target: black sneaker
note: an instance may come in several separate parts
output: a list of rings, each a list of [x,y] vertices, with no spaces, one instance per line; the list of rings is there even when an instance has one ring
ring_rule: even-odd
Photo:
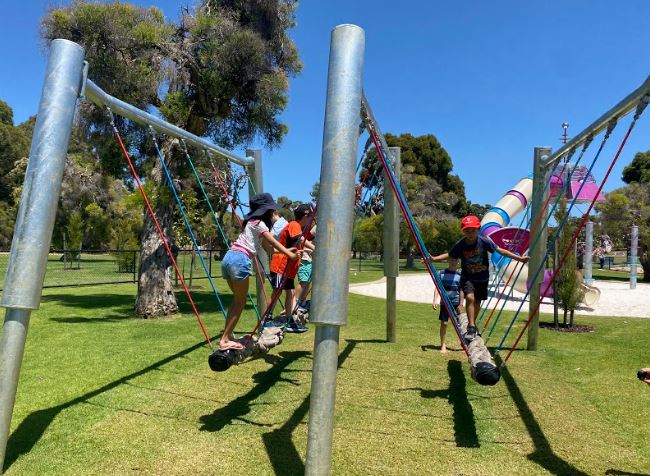
[[[307,327],[297,322],[293,319],[291,319],[291,320],[287,325],[285,329],[286,332],[291,333],[303,333],[309,330],[308,329]]]
[[[464,337],[468,341],[472,341],[477,335],[477,328],[474,326],[468,326]]]

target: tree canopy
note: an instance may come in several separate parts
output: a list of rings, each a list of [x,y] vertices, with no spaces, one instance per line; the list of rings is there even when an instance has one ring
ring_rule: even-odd
[[[628,184],[633,182],[644,183],[650,183],[650,151],[640,152],[636,154],[632,162],[624,168],[622,176],[622,181]]]
[[[289,129],[278,117],[287,104],[289,78],[299,72],[301,67],[297,49],[286,31],[294,25],[295,0],[202,0],[193,8],[183,8],[179,22],[168,21],[160,10],[154,7],[144,8],[121,2],[104,3],[76,0],[69,6],[51,9],[42,20],[42,36],[47,44],[57,37],[77,42],[84,47],[89,65],[89,77],[108,93],[144,110],[155,110],[166,120],[197,135],[208,138],[227,149],[248,144],[258,139],[270,147],[278,146]],[[116,118],[117,125],[125,138],[140,175],[144,177],[157,218],[166,234],[182,244],[184,235],[169,188],[164,183],[165,177],[150,135],[147,130],[122,118]],[[164,254],[152,219],[145,215],[142,227],[141,244],[143,269],[140,290],[135,311],[146,317],[174,312],[176,306],[167,271],[171,261]],[[86,103],[81,107],[80,122],[91,152],[104,173],[122,179],[127,189],[132,185],[113,138],[106,111]],[[208,208],[198,190],[183,152],[174,140],[160,138],[162,151],[182,197],[191,207],[189,220],[201,228],[200,234],[205,241],[213,228],[206,219]],[[94,241],[107,232],[105,216],[109,210],[100,197],[83,207],[82,218],[87,225],[86,241]],[[232,173],[227,164],[216,160],[210,162],[202,153],[192,154],[199,176],[209,179],[213,173],[223,174],[227,188],[235,186]],[[88,179],[80,184],[100,183],[92,178],[95,171],[81,156],[73,161],[77,171],[88,170]],[[210,198],[221,204],[216,207],[218,214],[225,216],[226,204],[218,187],[208,187]],[[72,186],[73,196],[83,200],[83,192]],[[172,296],[165,302],[154,302],[157,296]],[[130,221],[128,213],[119,219]],[[103,188],[111,189],[107,180]],[[138,228],[132,223],[128,229]]]
[[[602,231],[610,236],[616,245],[626,247],[631,246],[629,241],[631,226],[635,223],[639,228],[639,238],[638,249],[639,261],[644,271],[643,281],[650,281],[650,182],[646,183],[633,182],[626,186],[615,190],[607,194],[606,201],[597,205],[597,209],[600,213],[600,223]]]

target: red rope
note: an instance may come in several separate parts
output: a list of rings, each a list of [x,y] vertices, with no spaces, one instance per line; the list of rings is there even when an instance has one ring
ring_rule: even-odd
[[[135,169],[116,126],[113,125],[114,132],[123,154],[127,161],[132,174],[138,186],[140,192],[165,248],[180,281],[194,313],[197,319],[207,343],[212,349],[212,344],[206,329],[185,282],[183,275],[179,269],[169,245],[168,241],[158,221],[147,197],[139,177]]]
[[[589,215],[595,204],[598,196],[599,196],[630,135],[636,123],[636,116],[627,131],[624,138],[621,143],[615,156],[610,165],[598,190],[591,202],[588,209],[582,218],[562,256],[558,265],[551,276],[543,292],[541,292],[539,300],[533,310],[530,314],[525,324],[505,358],[502,365],[505,364],[515,349],[532,320],[537,314],[541,305],[543,297],[552,285],[559,271],[562,267],[572,249],[576,240],[589,217]]]
[[[417,237],[412,223],[407,219],[405,219],[406,223],[423,258],[434,284],[441,296],[444,290],[441,290],[434,276],[434,273],[428,256],[422,248]],[[452,316],[452,322],[462,347],[468,357],[469,355],[469,351],[457,323],[455,319],[456,314],[449,307],[445,299],[441,299],[442,303],[450,316]],[[403,213],[404,217],[408,219],[408,214],[405,206],[399,198],[399,196],[396,183],[390,173],[387,173],[393,191]],[[378,140],[372,127],[368,128],[376,149],[380,157],[385,168],[387,169],[387,164],[386,159],[380,147]]]

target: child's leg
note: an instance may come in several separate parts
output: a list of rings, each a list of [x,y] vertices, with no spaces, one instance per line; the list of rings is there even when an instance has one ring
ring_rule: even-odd
[[[465,293],[465,306],[468,318],[468,326],[475,326],[475,319],[477,314],[476,305],[477,301],[473,292],[471,293]]]
[[[300,304],[302,305],[305,301],[306,302],[309,295],[311,291],[311,283],[312,282],[308,281],[304,283],[302,283],[303,287],[303,289],[306,289],[303,294],[302,299]]]
[[[303,283],[299,281],[295,288],[294,293],[295,299],[297,300],[301,300],[301,296],[304,288],[303,287]],[[298,306],[300,303],[302,302],[298,302]]]
[[[447,352],[446,343],[446,336],[448,324],[448,321],[445,321],[441,320],[440,323],[440,339],[441,345],[440,352],[444,353]]]
[[[238,280],[228,279],[227,282],[233,294],[233,300],[228,309],[225,328],[222,336],[220,340],[220,348],[231,348],[240,349],[244,347],[237,342],[230,340],[230,337],[235,328],[243,310],[245,305],[249,284],[249,279],[247,278],[243,280]]]
[[[285,307],[286,315],[288,316],[292,314],[294,303],[294,296],[293,289],[286,289],[285,292]]]

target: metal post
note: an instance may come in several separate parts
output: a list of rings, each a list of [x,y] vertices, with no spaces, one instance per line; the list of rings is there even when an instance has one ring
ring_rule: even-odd
[[[638,225],[632,225],[631,232],[630,257],[630,289],[636,289],[637,279],[637,271],[638,249]]]
[[[76,105],[82,86],[84,50],[78,45],[66,40],[54,40],[51,45],[39,110],[33,134],[32,142],[14,234],[1,305],[7,308],[0,345],[0,471],[4,464],[4,459],[31,310],[38,309],[39,305],[64,168]]]
[[[314,255],[313,296],[310,322],[316,324],[305,474],[311,476],[330,474],[339,344],[339,326],[347,325],[349,270],[352,236],[354,191],[362,90],[362,72],[365,43],[365,33],[360,27],[353,25],[339,25],[332,31],[330,52],[320,180],[319,217],[316,240],[318,246]]]
[[[246,149],[246,156],[254,159],[253,165],[247,167],[248,173],[251,180],[249,183],[249,197],[251,198],[255,195],[263,192],[262,158],[260,149]],[[256,272],[256,294],[257,306],[260,312],[264,312],[267,306],[264,296],[265,294],[263,291],[265,284],[264,276],[268,273],[268,256],[265,250],[261,247],[257,250],[258,262],[261,267],[262,275]]]
[[[593,245],[593,227],[594,223],[589,220],[586,224],[585,231],[586,235],[584,255],[583,254],[584,274],[584,282],[588,285],[592,285],[594,281],[592,274]]]
[[[543,269],[534,280],[534,274],[542,264],[547,250],[547,228],[544,224],[547,210],[543,207],[550,189],[545,185],[549,178],[549,169],[545,166],[545,162],[552,152],[550,147],[535,147],[534,152],[533,185],[531,209],[531,240],[535,245],[529,252],[530,258],[528,270],[529,292],[529,314],[533,312],[540,298],[541,286],[544,276]],[[537,339],[539,327],[539,311],[532,320],[528,329],[528,337],[527,350],[537,350]]]
[[[384,274],[386,278],[386,338],[388,342],[396,343],[396,281],[399,274],[399,226],[400,212],[396,197],[389,187],[384,187],[384,235],[383,239],[384,255]],[[401,149],[398,147],[390,147],[389,152],[395,177],[399,183],[401,160]],[[384,184],[388,184],[389,181],[384,170]]]

